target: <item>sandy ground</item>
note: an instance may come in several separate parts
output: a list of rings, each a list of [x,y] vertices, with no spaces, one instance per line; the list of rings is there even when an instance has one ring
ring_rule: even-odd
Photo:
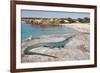
[[[65,27],[69,27],[77,30],[80,32],[89,32],[90,28],[89,30],[89,25],[91,24],[87,23],[83,23],[85,24],[79,23],[74,23],[70,24],[61,24],[65,26]]]
[[[50,42],[57,41],[55,42],[61,41],[70,36],[72,35],[63,34],[65,35],[54,35],[42,36],[38,38],[35,39],[34,37],[34,39],[32,38],[27,41],[22,42],[22,49],[21,53],[22,51],[21,55],[22,53],[21,61],[22,63],[33,62],[39,62],[54,61],[59,61],[74,60],[85,60],[89,59],[90,55],[89,57],[90,52],[89,49],[90,51],[89,46],[89,34],[86,33],[89,33],[89,24],[80,24],[82,25],[78,24],[66,24],[68,25],[63,24],[64,26],[72,28],[77,30],[80,31],[80,34],[78,34],[74,37],[73,37],[71,41],[64,46],[64,48],[56,48],[42,47],[38,47],[31,50],[30,51],[41,53],[47,54],[49,55],[56,56],[56,58],[46,56],[38,55],[25,55],[23,51],[24,51],[27,46],[38,43],[43,42]]]

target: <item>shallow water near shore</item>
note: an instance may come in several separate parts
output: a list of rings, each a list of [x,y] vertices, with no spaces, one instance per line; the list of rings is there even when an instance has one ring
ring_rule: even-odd
[[[62,61],[79,60],[89,60],[90,58],[90,35],[89,24],[66,24],[58,26],[40,26],[24,23],[26,22],[22,22],[21,25],[21,36],[22,40],[25,40],[21,42],[21,61],[22,63],[39,62],[46,62],[51,61],[49,62],[56,61]],[[55,42],[56,44],[56,46],[62,45],[57,42],[61,42],[69,37],[73,36],[69,41],[67,40],[69,42],[65,43],[64,47],[58,48],[60,47],[56,47],[52,48],[52,47],[41,46],[37,45],[41,43],[43,44],[52,43],[53,46]],[[29,48],[30,50],[30,46],[32,46],[33,44],[33,46],[30,51],[33,52],[33,55],[28,55],[24,53],[24,50],[29,46],[28,50]],[[74,36],[72,35],[76,35]],[[31,35],[31,39],[30,37]],[[34,36],[34,40],[33,38]]]
[[[80,32],[72,28],[63,26],[64,25],[58,26],[53,26],[55,27],[51,26],[42,26],[34,25],[23,22],[21,22],[21,39],[23,40],[29,37],[30,36],[36,36],[34,37],[38,36],[47,35],[59,34],[57,35],[61,34],[59,35],[66,34],[70,34],[68,35],[72,34],[75,34]]]

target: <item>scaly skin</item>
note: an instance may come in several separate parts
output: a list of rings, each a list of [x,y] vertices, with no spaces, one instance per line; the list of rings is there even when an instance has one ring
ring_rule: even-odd
[[[31,49],[39,47],[44,47],[57,48],[64,48],[65,44],[69,42],[73,36],[76,36],[74,35],[70,37],[69,37],[63,41],[57,42],[53,42],[45,43],[41,43],[35,44],[31,46],[29,46],[24,50],[24,54],[29,55],[39,55],[46,56],[54,58],[58,58],[57,57],[45,54],[42,53],[30,52]]]

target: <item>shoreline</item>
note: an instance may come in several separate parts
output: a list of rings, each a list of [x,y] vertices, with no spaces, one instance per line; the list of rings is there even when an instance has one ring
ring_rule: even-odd
[[[82,33],[89,33],[90,31],[90,26],[89,28],[90,24],[88,23],[73,23],[71,24],[60,24],[60,25],[74,29]],[[21,40],[23,41],[28,39],[31,40],[31,38],[35,39],[39,39],[40,37],[40,36],[34,36],[30,35],[28,38]],[[41,35],[42,38],[43,37],[48,36],[50,35]],[[52,35],[57,36],[55,34]]]
[[[89,53],[90,53],[89,50],[89,42],[88,44],[89,40],[88,42],[89,37],[88,39],[89,34],[82,34],[80,35],[76,35],[76,36],[71,39],[73,40],[70,40],[68,44],[66,44],[64,48],[56,48],[42,47],[43,46],[35,48],[34,48],[29,51],[34,52],[41,53],[45,54],[50,55],[57,57],[58,58],[54,58],[40,55],[25,55],[24,53],[25,47],[22,47],[22,54],[21,52],[22,56],[21,59],[22,63],[33,62],[39,62],[54,61],[59,61],[74,60],[86,60],[90,58]],[[35,44],[36,43],[35,39],[34,41],[30,41],[25,44],[26,48],[27,46],[28,45],[32,45],[34,43]],[[45,40],[45,41],[41,39],[39,39],[38,38],[37,43],[44,42],[49,42],[52,40],[49,41],[46,39]],[[52,39],[53,42],[55,38],[56,38],[58,37],[53,37]],[[48,36],[47,38],[49,39]]]
[[[80,23],[74,23],[70,24],[60,24],[66,27],[69,27],[74,29],[80,32],[87,32],[88,33],[90,29],[90,23],[82,23],[84,24]]]
[[[72,28],[78,30],[79,32],[79,34],[75,34],[77,35],[71,39],[73,40],[68,41],[70,42],[63,47],[65,48],[56,48],[44,47],[40,46],[42,47],[33,48],[31,51],[45,54],[55,56],[58,58],[53,58],[45,56],[37,55],[26,55],[25,56],[24,51],[26,47],[31,45],[34,44],[41,43],[46,42],[44,43],[51,42],[57,42],[62,41],[71,36],[71,35],[66,34],[60,35],[46,35],[37,37],[31,36],[25,41],[22,42],[21,47],[22,47],[21,50],[22,50],[21,53],[22,51],[21,55],[22,53],[21,61],[22,63],[33,62],[44,62],[51,61],[49,62],[54,61],[58,61],[73,60],[86,60],[90,58],[89,53],[90,55],[89,48],[89,34],[86,33],[89,33],[89,24],[82,24],[82,26],[79,24],[61,24],[64,25],[66,27]]]

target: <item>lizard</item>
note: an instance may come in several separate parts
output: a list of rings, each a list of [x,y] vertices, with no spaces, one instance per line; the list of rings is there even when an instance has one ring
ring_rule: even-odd
[[[46,56],[54,58],[58,58],[54,56],[41,53],[33,52],[30,51],[31,49],[39,47],[44,47],[57,48],[64,48],[65,44],[69,42],[73,36],[76,36],[74,35],[71,36],[62,41],[58,42],[52,42],[44,43],[40,43],[29,46],[24,50],[24,54],[29,55],[39,55]]]

